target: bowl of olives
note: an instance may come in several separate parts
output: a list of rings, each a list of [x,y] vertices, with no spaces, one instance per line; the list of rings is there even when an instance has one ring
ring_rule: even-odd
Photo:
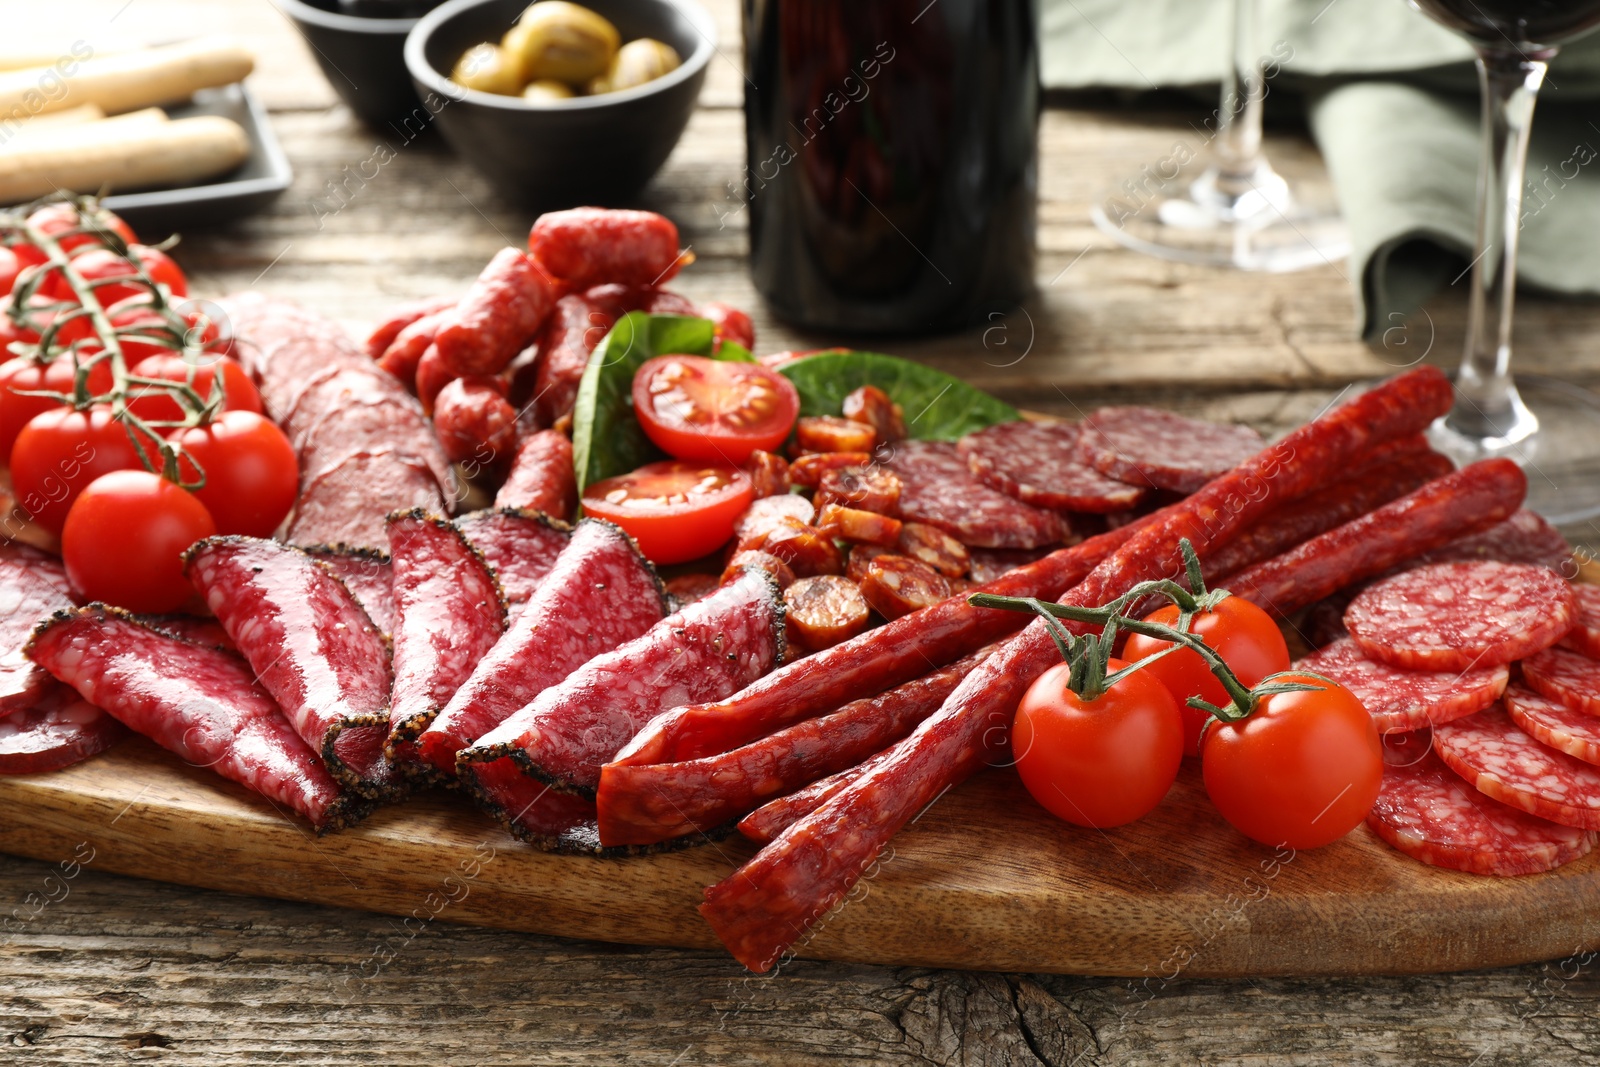
[[[625,201],[650,181],[679,139],[697,102],[717,32],[709,14],[693,0],[588,0],[582,5],[559,0],[449,0],[420,20],[406,40],[405,61],[420,95],[441,100],[433,120],[455,151],[482,172],[503,196],[540,210]]]

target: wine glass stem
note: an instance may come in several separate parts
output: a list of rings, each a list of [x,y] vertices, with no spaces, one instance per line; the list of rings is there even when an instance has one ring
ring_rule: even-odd
[[[1222,82],[1214,156],[1218,172],[1218,186],[1225,192],[1238,197],[1249,192],[1260,162],[1263,121],[1264,83],[1262,62],[1258,44],[1259,0],[1236,0],[1234,7],[1233,34],[1228,68]]]
[[[1509,373],[1519,231],[1529,136],[1537,95],[1555,50],[1543,50],[1532,56],[1512,51],[1480,48],[1477,63],[1482,91],[1483,151],[1479,178],[1477,234],[1471,273],[1467,338],[1457,384],[1457,401],[1447,421],[1451,428],[1468,437],[1513,443],[1532,435],[1538,423],[1522,404]]]

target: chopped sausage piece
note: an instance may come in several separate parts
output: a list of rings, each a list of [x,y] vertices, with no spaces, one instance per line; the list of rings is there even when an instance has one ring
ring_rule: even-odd
[[[871,452],[877,441],[876,433],[870,425],[848,419],[832,416],[804,416],[798,420],[796,428],[796,443],[802,453],[825,452]]]
[[[833,504],[873,512],[891,517],[899,517],[902,483],[896,475],[880,467],[844,468],[829,471],[823,474],[817,486],[815,501],[818,507]]]
[[[366,343],[366,350],[371,359],[378,360],[402,331],[413,323],[427,316],[454,306],[456,298],[431,298],[413,302],[394,308],[369,336]]]
[[[694,257],[678,250],[678,228],[668,219],[654,212],[582,207],[545,213],[536,220],[527,239],[531,255],[544,271],[575,289],[613,283],[634,286],[657,286],[667,281]]]
[[[480,470],[494,468],[511,453],[515,445],[516,411],[502,395],[503,385],[498,380],[473,377],[456,379],[445,386],[435,398],[433,416],[435,432],[446,455],[452,462]]]
[[[870,607],[857,584],[844,577],[833,575],[819,575],[798,580],[785,591],[784,598],[789,637],[808,650],[815,651],[834,646],[858,634],[867,628],[870,620]]]
[[[495,499],[496,508],[530,509],[562,521],[571,519],[577,507],[577,493],[571,440],[564,435],[551,429],[530,434],[519,442],[511,468]]]
[[[813,505],[803,497],[790,494],[755,499],[734,525],[734,541],[741,549],[760,548],[771,531],[786,523],[810,524],[815,516]]]
[[[770,553],[759,550],[745,550],[734,553],[721,577],[722,584],[735,580],[746,567],[756,567],[769,573],[778,583],[780,589],[786,589],[796,580],[794,572],[787,563]]]
[[[878,443],[903,440],[907,435],[902,407],[891,399],[882,389],[872,385],[864,385],[851,392],[844,398],[842,412],[845,418],[873,427]]]
[[[757,499],[788,494],[790,487],[790,465],[782,456],[762,450],[755,450],[746,465],[746,470],[752,481]]]
[[[813,526],[794,523],[785,523],[770,531],[761,546],[763,550],[788,564],[799,578],[822,574],[842,574],[844,570],[843,556],[831,538],[821,530]]]
[[[378,366],[401,381],[409,389],[415,389],[419,364],[424,354],[433,344],[438,331],[445,321],[445,314],[441,311],[422,316],[403,327],[375,359]]]
[[[951,595],[950,583],[930,566],[909,557],[885,554],[873,560],[860,584],[861,591],[868,603],[887,619],[894,619],[942,601]]]
[[[896,544],[902,536],[902,523],[897,519],[873,512],[834,504],[825,504],[822,508],[818,518],[819,527],[836,539],[856,543],[864,543],[888,546]]]
[[[856,544],[850,548],[847,564],[846,577],[858,583],[865,578],[872,561],[885,554],[899,554],[881,546]]]
[[[907,522],[902,526],[897,543],[901,553],[924,563],[948,578],[960,578],[969,572],[972,558],[965,546],[948,534],[936,527],[916,522]]]
[[[444,318],[433,342],[445,366],[456,376],[496,374],[535,339],[554,302],[554,285],[529,256],[514,248],[503,248],[492,258],[455,308],[442,313]]]
[[[849,467],[860,468],[868,466],[873,462],[873,456],[867,452],[835,452],[831,453],[810,453],[797,457],[789,463],[788,473],[791,484],[807,488],[816,488],[824,474],[829,471]]]

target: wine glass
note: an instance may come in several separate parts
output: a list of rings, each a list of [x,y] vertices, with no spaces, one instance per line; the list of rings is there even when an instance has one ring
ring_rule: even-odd
[[[1329,189],[1320,193],[1294,186],[1274,169],[1261,150],[1262,120],[1267,78],[1258,36],[1259,0],[1235,0],[1230,63],[1222,83],[1220,103],[1203,143],[1180,142],[1167,157],[1151,163],[1098,200],[1090,212],[1097,227],[1128,248],[1169,260],[1266,272],[1290,272],[1337,262],[1349,254],[1347,233]]]
[[[1514,382],[1509,372],[1519,225],[1531,120],[1539,89],[1559,45],[1600,26],[1600,0],[1410,0],[1422,13],[1467,38],[1476,50],[1482,97],[1483,150],[1478,186],[1478,213],[1465,350],[1457,377],[1455,407],[1428,432],[1435,446],[1462,463],[1504,454],[1524,465],[1530,475],[1527,505],[1557,524],[1600,515],[1600,396],[1567,383],[1524,374]]]

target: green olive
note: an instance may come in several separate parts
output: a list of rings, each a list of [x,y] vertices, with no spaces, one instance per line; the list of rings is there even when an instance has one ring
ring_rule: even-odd
[[[620,49],[606,74],[593,80],[588,87],[590,94],[620,91],[648,83],[676,69],[682,63],[678,53],[669,45],[653,39],[642,38],[629,42]]]
[[[522,95],[525,100],[537,103],[544,103],[572,98],[576,95],[571,87],[562,82],[551,80],[542,80],[529,83],[523,90]]]
[[[460,57],[451,75],[451,79],[465,88],[502,95],[518,95],[522,86],[519,69],[496,44],[485,43],[471,47]]]
[[[515,53],[525,81],[553,80],[580,86],[608,70],[619,48],[620,34],[609,21],[587,8],[560,0],[542,0],[529,6],[503,40],[505,47]]]

